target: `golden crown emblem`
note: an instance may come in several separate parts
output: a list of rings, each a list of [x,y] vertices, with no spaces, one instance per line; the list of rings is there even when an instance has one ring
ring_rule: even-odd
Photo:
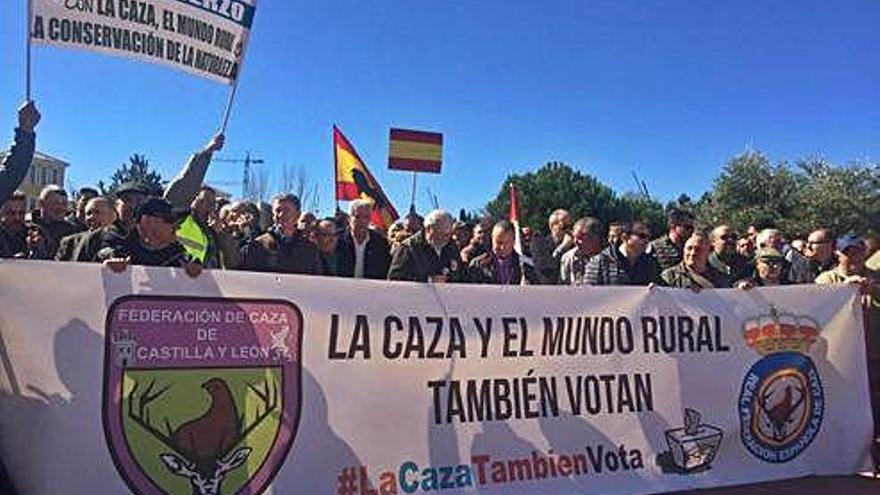
[[[756,350],[761,356],[780,352],[797,352],[805,355],[817,338],[820,330],[817,322],[809,317],[779,312],[776,307],[771,306],[770,314],[760,316],[747,320],[744,325],[744,335],[747,345]]]

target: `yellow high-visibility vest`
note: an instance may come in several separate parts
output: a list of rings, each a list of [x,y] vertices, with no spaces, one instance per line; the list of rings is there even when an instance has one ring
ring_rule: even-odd
[[[182,244],[186,252],[194,259],[204,264],[208,254],[209,238],[204,232],[192,215],[187,215],[184,221],[180,223],[176,231],[177,240]]]

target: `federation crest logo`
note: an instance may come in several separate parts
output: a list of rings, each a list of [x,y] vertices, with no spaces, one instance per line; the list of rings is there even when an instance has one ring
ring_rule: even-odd
[[[264,491],[280,467],[293,443],[300,415],[302,315],[298,308],[286,301],[136,296],[117,299],[107,314],[104,369],[103,416],[105,434],[115,466],[133,492],[138,495],[258,495]]]
[[[781,313],[773,306],[769,314],[747,321],[744,328],[744,336],[748,345],[764,357],[751,367],[744,380],[739,398],[741,440],[750,453],[761,460],[771,463],[785,463],[794,459],[807,449],[819,432],[824,414],[824,393],[819,374],[811,358],[806,355],[819,333],[819,325],[812,318]]]

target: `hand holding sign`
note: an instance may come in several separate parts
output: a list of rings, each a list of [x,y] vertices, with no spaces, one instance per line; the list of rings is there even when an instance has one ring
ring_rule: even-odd
[[[213,153],[222,149],[225,143],[225,135],[222,133],[217,133],[205,147],[203,150],[204,153]]]

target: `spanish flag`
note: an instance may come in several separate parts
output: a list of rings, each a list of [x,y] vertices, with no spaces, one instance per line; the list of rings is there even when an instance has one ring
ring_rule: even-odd
[[[367,199],[372,201],[374,206],[371,222],[375,227],[386,229],[392,225],[399,217],[397,212],[351,144],[338,128],[334,125],[333,130],[334,154],[336,177],[336,199],[347,201],[359,199]]]
[[[400,129],[390,129],[389,169],[418,172],[440,173],[442,162],[442,153],[443,135],[439,133]]]

